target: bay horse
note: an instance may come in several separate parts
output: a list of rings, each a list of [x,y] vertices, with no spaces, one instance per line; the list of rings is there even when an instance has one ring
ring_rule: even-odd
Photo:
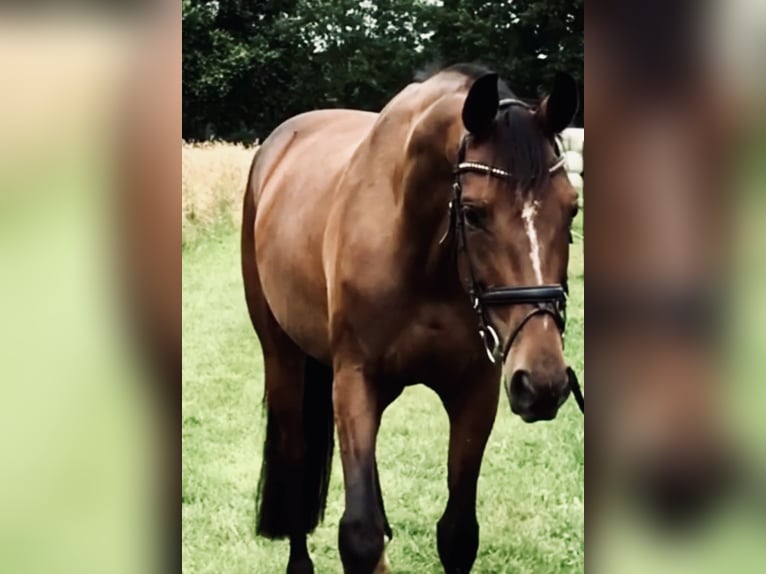
[[[339,437],[345,488],[345,510],[340,521],[338,541],[344,572],[358,574],[386,571],[385,542],[393,535],[385,513],[375,457],[376,436],[383,412],[408,384],[422,383],[437,392],[449,417],[448,504],[437,526],[437,550],[446,573],[470,572],[477,553],[479,532],[475,509],[477,480],[486,443],[496,415],[501,377],[512,411],[528,422],[553,419],[572,388],[573,371],[567,367],[562,351],[570,227],[578,205],[577,193],[568,181],[556,137],[575,115],[579,100],[573,78],[558,73],[550,94],[534,108],[517,99],[498,75],[479,66],[460,64],[408,85],[378,113],[349,110],[317,110],[293,117],[278,127],[255,153],[245,193],[241,245],[246,302],[264,354],[267,426],[259,490],[257,533],[273,539],[290,538],[289,574],[314,572],[305,541],[324,514],[332,455],[334,422]]]

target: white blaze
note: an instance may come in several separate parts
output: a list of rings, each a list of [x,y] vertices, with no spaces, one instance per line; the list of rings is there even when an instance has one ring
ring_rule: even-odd
[[[530,244],[530,257],[537,282],[542,286],[543,280],[541,265],[541,250],[534,222],[539,206],[539,202],[530,200],[525,203],[522,212],[522,217],[525,224],[525,228]],[[543,328],[548,329],[548,318],[546,314],[543,318]]]
[[[541,264],[540,246],[536,230],[534,224],[534,220],[540,203],[536,201],[527,201],[524,205],[522,212],[522,217],[525,224],[525,228],[530,244],[530,256],[533,268],[538,284],[543,284]]]

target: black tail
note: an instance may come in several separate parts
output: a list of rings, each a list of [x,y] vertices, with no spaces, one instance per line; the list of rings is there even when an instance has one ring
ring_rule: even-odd
[[[306,449],[306,463],[304,477],[304,493],[306,532],[311,532],[324,517],[327,495],[329,490],[334,442],[334,421],[332,395],[333,369],[307,357],[305,372],[303,411],[304,434]]]
[[[304,454],[302,460],[297,462],[289,460],[277,449],[281,433],[272,410],[268,407],[267,424],[258,494],[256,534],[271,538],[282,538],[297,534],[311,533],[324,517],[334,445],[334,433],[332,395],[332,369],[307,356],[304,375],[303,412],[302,417]]]

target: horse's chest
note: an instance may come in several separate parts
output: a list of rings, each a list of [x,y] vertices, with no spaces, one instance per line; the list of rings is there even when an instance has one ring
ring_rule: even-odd
[[[424,382],[430,378],[456,374],[462,371],[475,359],[477,345],[471,338],[472,333],[459,313],[436,306],[432,307],[427,306],[414,314],[411,320],[392,333],[391,339],[382,351],[382,368],[390,374],[406,379],[415,379],[415,382]]]

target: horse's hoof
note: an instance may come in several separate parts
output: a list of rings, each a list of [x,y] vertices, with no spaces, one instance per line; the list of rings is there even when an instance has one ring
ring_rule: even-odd
[[[388,536],[384,536],[384,549],[373,573],[374,574],[391,574],[391,567],[387,555],[385,548],[388,544],[389,540]]]

